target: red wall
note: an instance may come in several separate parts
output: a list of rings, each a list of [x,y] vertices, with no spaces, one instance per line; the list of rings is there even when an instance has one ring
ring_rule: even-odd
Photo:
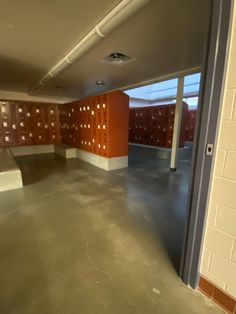
[[[68,104],[62,105],[59,107],[60,117],[60,126],[61,142],[71,146],[106,157],[124,156],[128,155],[128,128],[129,106],[129,97],[125,94],[119,91],[109,93],[85,99]]]
[[[102,156],[109,157],[123,156],[128,155],[128,133],[129,97],[125,94],[119,91],[109,93],[85,99],[68,104],[62,105],[38,103],[18,101],[0,101],[0,147],[22,145],[49,144],[54,144],[61,143],[70,145]]]
[[[141,108],[133,108],[129,110],[128,105],[129,99],[127,95],[119,91],[102,95],[93,97],[63,105],[18,101],[10,101],[4,100],[0,101],[0,147],[24,145],[64,143],[99,155],[108,157],[123,156],[128,154],[128,116],[129,118],[129,142],[171,148],[172,142],[175,108],[175,105],[156,106]],[[184,103],[183,120],[180,142],[180,147],[184,147],[184,141],[193,141],[196,119],[196,110],[191,110],[187,111],[187,104]]]
[[[130,108],[129,127],[129,142],[161,147],[171,148],[172,144],[173,131],[175,114],[175,105],[163,105],[159,106],[154,106],[138,108]],[[183,109],[182,124],[180,138],[179,147],[184,147],[185,135],[185,123],[188,110],[188,105],[185,103],[183,103]]]
[[[196,118],[197,110],[189,110],[187,114],[185,126],[185,141],[189,141],[192,142],[194,138],[194,134],[196,123]]]
[[[41,144],[55,144],[60,142],[59,128],[58,105],[54,104],[35,103],[19,101],[5,101],[0,101],[0,146],[4,147],[11,146]]]

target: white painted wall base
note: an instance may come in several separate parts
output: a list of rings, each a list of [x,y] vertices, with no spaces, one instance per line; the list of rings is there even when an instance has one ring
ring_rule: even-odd
[[[170,160],[171,156],[171,148],[156,147],[142,144],[139,144],[129,143],[129,153],[140,155],[150,156],[151,157],[155,157],[159,159],[166,159]],[[191,159],[192,150],[191,147],[185,147],[183,148],[178,148],[178,160],[182,160]]]
[[[65,145],[59,144],[61,145],[33,145],[25,146],[11,147],[10,150],[14,156],[20,156],[40,154],[55,153],[67,159],[72,158],[78,158],[93,165],[105,170],[108,171],[120,169],[128,167],[128,156],[125,156],[108,158],[101,156],[72,147]]]
[[[21,172],[12,155],[12,154],[9,149],[5,148],[7,149],[0,149],[0,191],[4,191],[9,190],[20,188],[23,186]]]
[[[77,158],[107,171],[115,170],[124,168],[128,167],[128,156],[127,156],[108,158],[101,156],[88,152],[78,149],[77,150]]]
[[[59,155],[64,158],[68,159],[72,158],[76,158],[77,156],[77,149],[73,147],[67,145],[61,144],[57,144],[59,145],[54,145],[55,153]]]
[[[78,157],[77,158],[107,171],[109,171],[128,167],[128,156],[127,156],[108,158],[101,156],[72,147],[62,144],[58,144],[60,145],[55,145],[55,153],[67,159],[74,158]]]
[[[19,146],[11,147],[10,149],[13,155],[16,156],[21,156],[30,155],[41,154],[54,153],[54,145],[52,144],[48,145],[35,145],[23,146]]]
[[[82,160],[107,171],[115,170],[124,168],[128,167],[128,156],[117,157],[109,158],[104,157],[88,152],[65,145],[55,145],[55,150],[53,145],[33,145],[31,146],[21,146],[17,147],[7,148],[0,149],[0,192],[3,191],[15,189],[23,187],[22,177],[20,169],[15,161],[13,156],[18,156],[53,153],[55,152],[65,158],[78,158]]]

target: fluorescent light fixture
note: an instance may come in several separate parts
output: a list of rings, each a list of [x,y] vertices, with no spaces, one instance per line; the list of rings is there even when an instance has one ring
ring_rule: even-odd
[[[114,29],[142,7],[152,0],[123,0],[106,15],[98,24],[93,27],[89,33],[88,33],[65,55],[63,59],[58,62],[36,85],[31,91],[33,92],[41,86],[45,85],[46,81],[52,77],[56,76],[72,63],[74,62],[86,52],[107,35]]]

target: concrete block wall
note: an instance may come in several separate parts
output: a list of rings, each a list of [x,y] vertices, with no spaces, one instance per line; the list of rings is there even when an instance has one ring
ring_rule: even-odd
[[[219,126],[216,150],[216,155],[214,167],[209,205],[203,245],[200,273],[232,297],[236,298],[236,6],[234,2],[232,25],[232,30],[230,40],[230,45],[229,56],[226,68],[224,89],[222,97],[222,109]]]

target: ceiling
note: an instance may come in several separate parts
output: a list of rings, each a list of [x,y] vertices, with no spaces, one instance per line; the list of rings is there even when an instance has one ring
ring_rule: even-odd
[[[119,26],[66,69],[55,77],[49,80],[46,85],[37,90],[37,95],[61,96],[75,98],[81,98],[102,92],[126,87],[150,80],[154,80],[162,76],[196,67],[201,66],[205,44],[207,39],[211,0],[152,0]],[[42,0],[38,1],[22,0],[2,0],[0,4],[1,15],[0,24],[0,36],[1,40],[0,55],[0,90],[7,90],[19,92],[29,92],[42,77],[80,40],[115,6],[121,1],[114,0],[88,0],[84,1],[74,0]],[[135,61],[124,66],[118,67],[100,61],[114,50],[135,58]],[[96,80],[102,80],[107,83],[103,86],[96,86]]]

